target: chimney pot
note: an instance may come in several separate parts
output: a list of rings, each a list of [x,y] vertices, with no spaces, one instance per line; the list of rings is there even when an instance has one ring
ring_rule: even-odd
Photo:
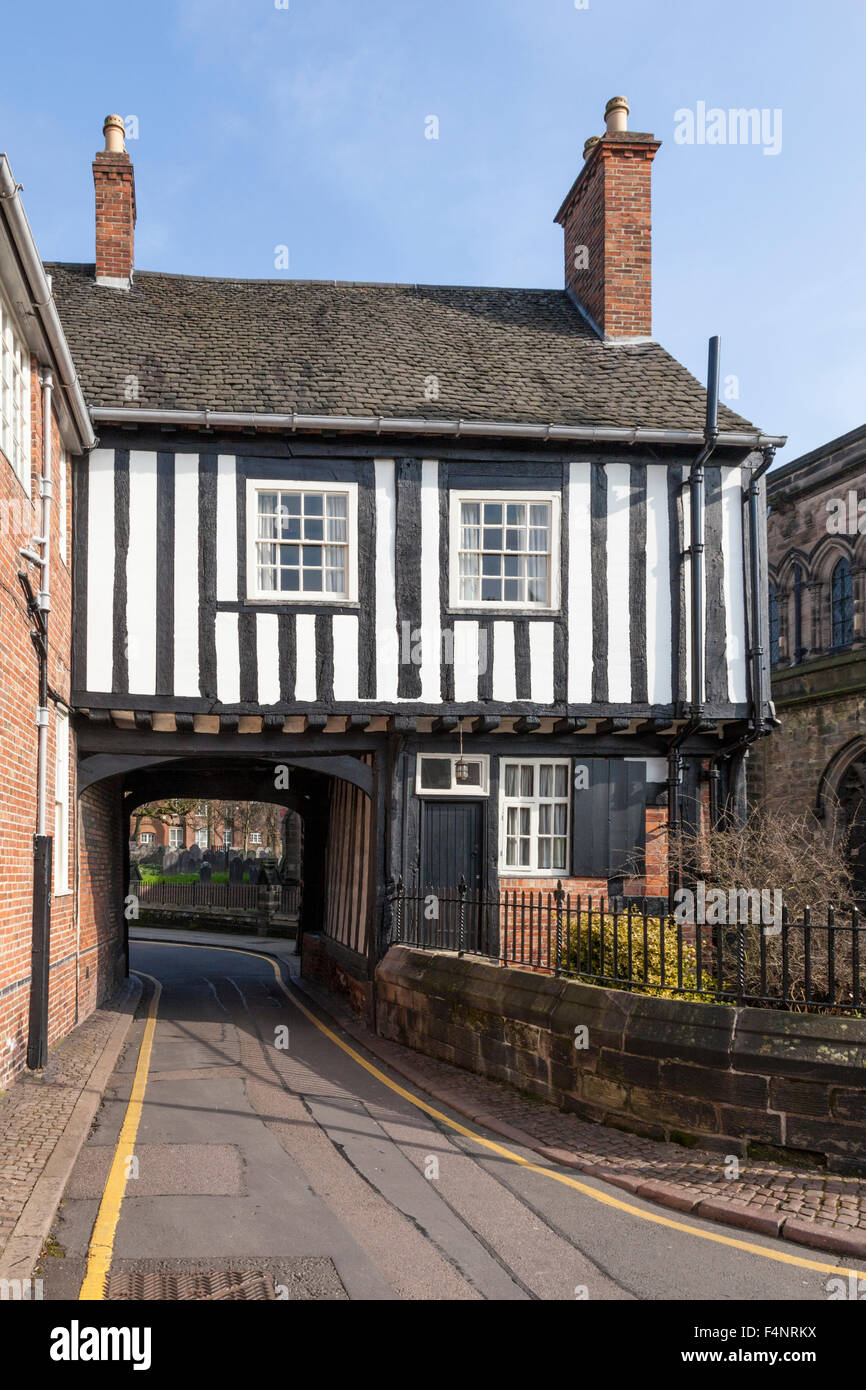
[[[125,129],[122,117],[117,114],[110,114],[104,119],[103,132],[105,139],[105,151],[111,153],[125,153]]]
[[[587,159],[591,151],[600,141],[601,137],[597,136],[590,136],[585,143],[583,153],[584,160]]]
[[[629,108],[628,100],[623,96],[615,96],[607,102],[605,109],[606,133],[611,134],[627,131]]]

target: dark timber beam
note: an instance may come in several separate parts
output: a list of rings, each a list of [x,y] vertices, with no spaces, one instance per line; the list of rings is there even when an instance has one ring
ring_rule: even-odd
[[[187,712],[175,712],[175,719],[176,731],[179,733],[187,733],[192,734],[194,731],[194,715]]]
[[[328,715],[320,713],[310,713],[305,716],[305,733],[320,733],[324,730],[327,723]]]
[[[134,716],[134,720],[136,728],[148,731],[153,729],[153,716],[151,711],[135,711]]]
[[[347,716],[346,731],[362,731],[367,729],[371,722],[372,716],[368,714],[352,714]]]
[[[628,731],[630,724],[630,720],[626,717],[612,717],[599,721],[596,730],[596,735],[603,735],[626,732]]]
[[[457,731],[460,722],[458,716],[442,716],[435,718],[432,724],[432,733],[437,735],[450,734]]]
[[[566,717],[558,720],[554,723],[553,730],[554,734],[559,735],[564,735],[578,733],[584,730],[587,726],[588,722],[586,718],[576,717]]]
[[[500,720],[499,716],[487,715],[480,715],[472,722],[472,731],[476,734],[484,734],[492,732],[499,728]]]
[[[277,734],[282,732],[284,724],[284,716],[277,714],[265,714],[262,720],[262,732],[266,734]]]
[[[393,733],[409,734],[417,732],[418,723],[418,719],[416,715],[391,715],[389,722],[389,731]]]
[[[235,714],[225,714],[219,716],[219,723],[220,733],[237,733],[239,726],[239,716]]]
[[[515,732],[522,735],[536,732],[540,728],[541,722],[540,718],[535,716],[525,715],[516,721],[514,727]]]
[[[106,709],[90,709],[88,712],[88,718],[91,723],[100,727],[106,727],[112,725],[112,720],[110,710]]]
[[[672,719],[664,718],[651,718],[639,724],[636,729],[636,735],[640,737],[645,736],[650,736],[673,731],[674,727],[674,723]]]

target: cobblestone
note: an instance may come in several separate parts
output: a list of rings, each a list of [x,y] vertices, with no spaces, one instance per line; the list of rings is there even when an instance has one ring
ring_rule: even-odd
[[[38,1179],[65,1128],[74,1107],[117,1022],[117,1013],[110,1008],[101,1008],[92,1014],[49,1053],[47,1065],[42,1073],[25,1073],[0,1098],[0,1255]]]

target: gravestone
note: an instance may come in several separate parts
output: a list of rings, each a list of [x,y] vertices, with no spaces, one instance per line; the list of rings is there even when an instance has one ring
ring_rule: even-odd
[[[249,858],[246,863],[246,867],[249,878],[250,885],[258,883],[259,878],[259,871],[260,867],[259,860],[255,858]]]
[[[229,863],[229,884],[239,884],[243,882],[244,864],[243,859],[238,855],[233,853],[230,858]]]
[[[200,882],[205,883],[210,883],[212,878],[212,865],[207,859],[202,861],[199,871]]]
[[[198,871],[198,864],[189,850],[184,850],[179,857],[179,872],[186,874]]]
[[[193,872],[199,867],[202,861],[202,851],[200,846],[196,842],[189,847],[188,853],[190,860],[194,866]]]
[[[163,873],[166,875],[179,873],[178,865],[180,858],[178,850],[170,849],[165,852],[163,863]]]

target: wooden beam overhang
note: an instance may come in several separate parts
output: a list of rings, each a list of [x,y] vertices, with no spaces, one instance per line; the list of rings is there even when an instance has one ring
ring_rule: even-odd
[[[602,736],[617,733],[626,733],[629,729],[631,721],[628,717],[611,717],[599,721],[596,727],[595,733]]]
[[[564,735],[578,733],[586,729],[588,721],[584,718],[578,717],[565,717],[555,721],[553,727],[553,733],[556,735]]]
[[[518,719],[514,725],[514,730],[517,734],[524,735],[537,732],[541,725],[541,720],[537,716],[529,715],[525,715]]]
[[[436,735],[444,735],[451,734],[457,731],[459,727],[460,721],[457,716],[439,716],[433,720],[431,732]]]

